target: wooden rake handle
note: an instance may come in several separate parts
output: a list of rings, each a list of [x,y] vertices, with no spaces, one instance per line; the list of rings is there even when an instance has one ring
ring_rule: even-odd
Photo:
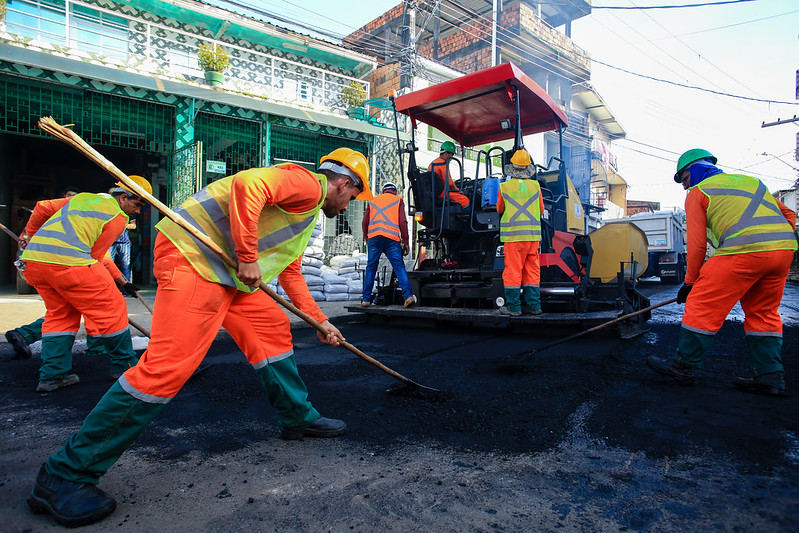
[[[7,227],[1,223],[0,224],[0,229],[17,242],[22,244],[23,240],[20,237],[13,232]]]
[[[42,117],[39,121],[39,128],[75,148],[104,169],[121,182],[130,190],[149,203],[207,247],[233,269],[237,269],[237,262],[205,234],[167,206],[154,197],[83,140],[80,136],[70,129],[60,125],[51,117]],[[277,302],[326,336],[331,333],[317,321],[280,296],[261,281],[259,288],[265,292]],[[373,358],[365,354],[349,343],[340,338],[340,344],[364,360],[376,366],[393,377],[407,384],[433,391],[437,390],[417,383],[389,368]]]

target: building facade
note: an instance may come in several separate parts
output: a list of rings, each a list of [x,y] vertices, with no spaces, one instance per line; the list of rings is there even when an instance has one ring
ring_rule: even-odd
[[[359,85],[369,94],[368,76],[378,65],[370,56],[194,0],[127,0],[10,0],[0,27],[0,205],[0,221],[19,233],[36,201],[59,196],[68,185],[90,192],[106,192],[114,183],[108,174],[72,149],[52,139],[37,128],[38,118],[52,115],[60,124],[67,124],[125,173],[143,175],[153,183],[155,196],[173,207],[207,183],[247,168],[292,162],[314,169],[321,156],[340,146],[352,147],[373,158],[379,137],[394,137],[394,132],[371,121],[349,118],[345,87]],[[147,283],[151,278],[153,228],[158,213],[145,212],[134,235],[134,278]],[[230,61],[221,87],[209,85],[197,61],[201,46],[224,50]],[[0,283],[12,282],[15,274],[10,266],[16,250],[15,244],[0,247]],[[359,233],[363,206],[357,205],[348,226]],[[335,223],[325,229],[327,238],[336,235]]]
[[[500,0],[491,3],[484,0],[443,0],[439,2],[403,2],[345,38],[344,44],[355,50],[374,54],[382,62],[370,76],[373,96],[386,96],[391,90],[398,92],[413,90],[505,62],[513,62],[543,88],[566,112],[570,124],[563,133],[563,155],[567,171],[586,207],[599,201],[602,209],[623,217],[627,186],[610,154],[611,143],[626,134],[590,83],[590,56],[571,41],[571,22],[591,13],[591,1],[547,2]],[[561,154],[557,132],[549,132],[533,139],[525,139],[525,145],[535,162],[546,166]],[[425,164],[436,155],[441,142],[447,139],[438,132],[428,129],[419,132],[420,162]],[[465,160],[471,157],[467,149]]]

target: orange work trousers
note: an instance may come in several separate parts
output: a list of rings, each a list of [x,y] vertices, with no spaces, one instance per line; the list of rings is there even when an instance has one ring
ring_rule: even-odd
[[[748,333],[771,333],[782,334],[782,323],[779,310],[787,275],[795,252],[788,250],[769,251],[729,255],[712,256],[702,267],[699,275],[687,299],[682,322],[684,327],[701,334],[713,335],[720,329],[732,308],[739,300],[745,315],[744,329]]]
[[[175,396],[202,361],[221,327],[226,328],[256,370],[268,361],[276,361],[293,355],[293,349],[289,318],[265,292],[248,293],[203,279],[168,238],[159,233],[154,246],[154,273],[158,283],[149,345],[136,366],[126,372],[120,380],[123,389],[134,397],[152,403],[166,403]]]
[[[519,288],[526,286],[533,286],[538,287],[540,284],[540,266],[539,251],[540,241],[516,241],[516,242],[504,242],[504,268],[502,276],[503,284],[506,289]]]
[[[458,204],[463,208],[469,207],[470,202],[469,198],[463,194],[459,192],[449,192],[448,195],[449,200]]]
[[[81,314],[85,319],[86,333],[91,336],[112,336],[121,334],[128,329],[127,306],[110,273],[101,263],[83,266],[70,266],[32,261],[28,261],[25,273],[26,280],[35,287],[44,301],[46,308],[45,320],[42,329],[42,334],[75,335],[80,328]]]

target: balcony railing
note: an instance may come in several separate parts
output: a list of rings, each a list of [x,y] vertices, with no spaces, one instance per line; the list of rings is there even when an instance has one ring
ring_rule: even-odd
[[[262,45],[244,42],[234,44],[186,31],[182,29],[137,18],[78,0],[12,0],[9,5],[4,27],[8,37],[30,47],[48,48],[60,55],[72,55],[86,60],[145,71],[186,81],[201,82],[204,74],[196,62],[200,43],[215,44],[224,48],[230,55],[230,65],[226,73],[227,81],[224,87],[268,99],[324,111],[346,112],[347,106],[342,99],[342,89],[354,81],[362,84],[369,95],[369,84],[361,80],[272,54]]]

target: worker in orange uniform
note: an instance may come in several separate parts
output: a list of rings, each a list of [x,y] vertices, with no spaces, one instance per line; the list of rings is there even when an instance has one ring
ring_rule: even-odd
[[[380,257],[385,254],[391,265],[403,294],[403,307],[409,307],[415,304],[416,298],[413,294],[402,257],[410,252],[407,223],[403,199],[397,195],[397,188],[394,183],[388,182],[383,186],[381,194],[374,197],[369,203],[364,214],[362,225],[363,232],[366,237],[368,249],[368,260],[364,275],[364,280],[362,296],[362,306],[367,307],[371,305],[372,291]]]
[[[504,245],[504,268],[502,274],[506,304],[499,309],[500,314],[515,316],[523,314],[536,315],[541,314],[539,249],[541,237],[541,213],[545,211],[539,183],[535,178],[535,171],[529,153],[523,148],[515,151],[509,163],[503,169],[508,178],[500,184],[500,190],[497,201],[497,212],[501,214],[500,227],[500,240]]]
[[[678,292],[677,303],[686,303],[676,353],[671,361],[656,357],[649,357],[647,363],[655,372],[671,377],[681,384],[688,385],[694,382],[693,368],[701,366],[717,332],[723,324],[730,310],[739,300],[745,315],[746,342],[753,378],[735,378],[733,385],[744,391],[782,397],[786,392],[781,354],[782,342],[782,322],[778,311],[791,262],[797,246],[794,230],[796,214],[772,196],[760,180],[745,175],[727,174],[716,166],[717,158],[704,149],[691,149],[679,158],[674,179],[689,191],[685,203],[687,222],[687,270],[684,284]],[[716,249],[704,265],[707,237]]]
[[[252,288],[277,276],[294,304],[324,325],[329,334],[319,334],[320,341],[334,346],[344,339],[316,305],[301,274],[300,263],[320,210],[330,219],[345,211],[351,199],[371,200],[368,163],[362,154],[348,148],[339,148],[321,158],[318,174],[293,163],[246,170],[212,183],[184,202],[177,212],[211,238],[226,253],[237,258],[237,268],[228,267],[221,259],[171,220],[165,218],[156,227],[159,231],[154,248],[154,273],[158,282],[150,344],[135,367],[124,373],[89,414],[80,429],[41,468],[28,503],[35,512],[49,513],[61,524],[75,526],[93,523],[113,512],[116,502],[95,485],[139,434],[175,396],[202,361],[222,326],[230,333],[252,365],[278,414],[281,438],[296,439],[306,436],[335,437],[347,430],[343,421],[321,417],[307,399],[307,390],[296,368],[288,316],[265,292]]]
[[[9,330],[5,333],[5,337],[14,350],[17,358],[22,359],[27,359],[33,356],[29,345],[42,339],[42,325],[45,319],[42,317],[31,323]],[[79,188],[72,186],[68,186],[61,197],[66,198],[70,198],[81,192]],[[23,251],[31,236],[24,232],[20,235],[19,254]]]
[[[442,191],[438,198],[440,199],[444,197],[444,184],[448,182],[448,198],[452,201],[457,203],[463,208],[468,207],[470,202],[468,197],[458,190],[448,170],[449,161],[455,154],[456,149],[454,143],[450,141],[446,141],[441,144],[440,156],[433,161],[428,167],[427,171],[433,171],[438,177],[442,186]]]
[[[79,376],[68,373],[72,366],[72,348],[83,314],[89,344],[101,345],[110,357],[110,374],[116,379],[127,369],[136,364],[137,358],[132,346],[124,297],[115,288],[115,281],[127,291],[135,293],[137,289],[132,283],[124,282],[121,274],[108,255],[109,247],[123,231],[131,216],[140,212],[143,202],[129,190],[120,187],[112,194],[81,193],[72,197],[38,202],[26,227],[26,235],[32,235],[21,257],[26,264],[25,276],[27,281],[36,288],[47,308],[42,329],[41,364],[37,392],[48,392],[78,383]],[[149,189],[149,184],[144,178],[136,176],[137,183]]]

